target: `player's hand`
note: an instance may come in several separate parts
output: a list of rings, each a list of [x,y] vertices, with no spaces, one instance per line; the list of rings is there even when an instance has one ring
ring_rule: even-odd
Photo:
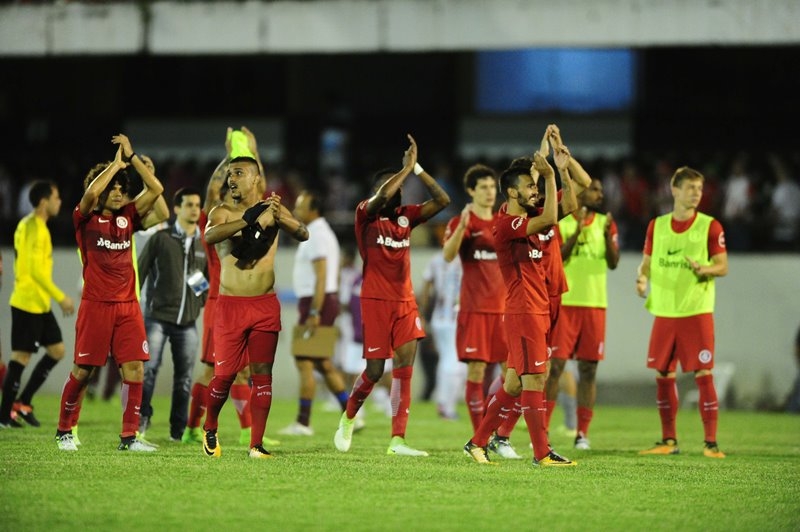
[[[70,316],[75,313],[74,303],[72,299],[67,295],[59,304],[62,310],[64,316]]]
[[[415,140],[409,133],[407,136],[410,142],[410,146],[405,152],[403,158],[403,168],[412,171],[417,162],[417,155],[418,148]]]
[[[548,140],[550,133],[550,126],[548,126],[541,140],[540,145],[538,150],[546,159],[549,155],[550,151],[550,144]]]
[[[464,230],[468,226],[470,214],[473,210],[473,203],[467,203],[461,212],[460,225]]]
[[[270,204],[265,201],[260,201],[246,210],[243,214],[242,219],[246,222],[248,226],[253,225],[265,211],[269,208]]]
[[[112,144],[118,144],[122,149],[123,155],[125,159],[130,159],[130,158],[134,152],[132,146],[128,137],[121,133],[112,137]]]
[[[637,276],[636,283],[636,291],[639,297],[645,298],[647,290],[648,279],[645,275],[641,274]]]
[[[554,161],[556,165],[560,171],[564,171],[568,169],[569,164],[571,156],[569,151],[566,146],[562,145],[559,147],[554,149]]]
[[[612,213],[607,211],[606,216],[606,222],[604,228],[604,234],[608,235],[610,233],[613,222],[614,222]]]
[[[578,223],[578,230],[579,232],[584,228],[586,218],[588,214],[588,209],[584,206],[574,211],[574,215]]]
[[[306,333],[305,331],[304,337],[308,338],[314,335],[316,331],[317,327],[319,327],[320,323],[320,319],[319,315],[314,316],[310,315],[306,319],[304,324],[306,328]]]
[[[549,133],[549,137],[550,143],[554,149],[561,147],[563,143],[558,126],[554,124],[550,124],[547,129]]]
[[[702,265],[698,262],[687,256],[685,256],[686,261],[688,262],[692,270],[695,274],[700,280],[706,280],[707,276]]]
[[[546,177],[555,175],[553,169],[549,164],[546,159],[539,151],[534,153],[533,162],[531,169],[531,174],[534,175],[534,172],[538,174]]]
[[[123,159],[123,149],[121,145],[117,149],[113,163],[120,168],[126,168],[128,165],[128,163],[125,163]]]
[[[259,216],[257,220],[258,224],[263,228],[275,225],[280,216],[280,203],[270,202],[268,199],[266,203],[267,207]]]

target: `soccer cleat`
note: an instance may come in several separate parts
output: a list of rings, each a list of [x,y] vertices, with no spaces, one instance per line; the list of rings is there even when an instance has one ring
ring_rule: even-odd
[[[354,425],[353,429],[355,433],[356,432],[360,431],[366,427],[366,423],[362,416],[361,417],[357,415],[354,419]]]
[[[580,450],[586,451],[591,450],[590,443],[589,439],[585,437],[584,434],[579,432],[575,438],[574,447],[575,449]]]
[[[156,444],[149,441],[145,439],[145,437],[144,433],[141,433],[137,431],[135,435],[135,439],[145,444],[154,448],[160,447]]]
[[[719,448],[716,442],[710,442],[706,441],[704,444],[704,448],[703,453],[705,457],[721,459],[727,457]]]
[[[136,437],[128,437],[122,439],[117,449],[119,451],[142,452],[156,452],[157,447],[147,442]]]
[[[497,465],[496,463],[492,462],[489,458],[486,447],[481,447],[475,444],[470,440],[464,445],[463,449],[465,454],[473,459],[476,463],[482,464]]]
[[[145,436],[147,430],[151,425],[149,417],[145,416],[141,416],[140,419],[139,428],[137,432],[137,437],[143,439]]]
[[[639,452],[640,455],[675,455],[680,453],[676,439],[670,438],[665,439],[665,440],[655,443],[654,447]]]
[[[501,437],[496,435],[493,435],[488,444],[488,449],[497,454],[501,457],[507,459],[521,459],[521,457],[510,444],[508,437]]]
[[[533,459],[533,466],[552,467],[577,466],[577,462],[568,459],[558,454],[551,449],[548,454],[540,460]]]
[[[79,438],[78,431],[78,425],[72,426],[72,430],[73,440],[76,446],[81,446],[82,444]]]
[[[33,407],[30,405],[25,405],[19,402],[14,402],[12,409],[15,414],[16,412],[16,418],[17,420],[21,419],[29,425],[33,427],[39,427],[42,425],[35,416],[33,412]]]
[[[404,438],[395,435],[391,440],[387,451],[387,455],[408,456],[425,457],[430,455],[425,451],[414,449],[407,445]]]
[[[77,451],[78,448],[74,440],[73,434],[69,433],[65,433],[60,435],[56,435],[55,439],[59,450],[64,451]]]
[[[185,428],[180,440],[181,442],[186,444],[193,443],[202,443],[203,437],[200,427],[185,427]]]
[[[203,438],[203,450],[206,456],[211,457],[215,457],[217,458],[221,456],[221,447],[219,444],[217,437],[217,430],[205,430]]]
[[[14,419],[10,418],[6,419],[0,419],[0,429],[13,428],[23,428],[23,425]]]
[[[314,430],[309,426],[307,426],[295,421],[288,426],[278,431],[278,434],[282,435],[301,436],[314,436]]]
[[[272,458],[271,453],[262,446],[258,445],[254,447],[249,450],[249,458],[256,459],[261,459]]]
[[[343,412],[340,418],[339,425],[334,436],[334,442],[336,449],[342,452],[348,452],[352,443],[352,436],[355,422],[355,418],[349,419],[346,412]]]
[[[248,445],[249,447],[251,436],[251,427],[241,429],[239,440],[239,445]],[[268,447],[275,447],[280,445],[280,441],[270,438],[265,435],[262,438],[262,445]]]

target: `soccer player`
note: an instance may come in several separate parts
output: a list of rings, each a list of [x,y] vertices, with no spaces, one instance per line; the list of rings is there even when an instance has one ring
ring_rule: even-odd
[[[542,264],[542,245],[538,234],[557,224],[558,211],[555,173],[542,154],[537,151],[530,166],[513,165],[503,172],[500,179],[501,190],[507,198],[506,212],[500,214],[494,228],[498,260],[506,289],[506,303],[504,322],[509,351],[505,381],[490,402],[485,417],[471,439],[464,446],[464,452],[478,463],[489,464],[487,449],[489,438],[511,411],[517,396],[521,396],[521,409],[527,425],[534,453],[533,465],[550,466],[571,466],[576,464],[550,449],[545,425],[544,390],[548,358],[547,335],[550,324],[550,313],[546,273]],[[546,190],[545,201],[540,214],[537,209],[538,190],[536,175],[543,175]],[[556,163],[562,168],[563,154]]]
[[[170,343],[173,363],[173,384],[170,414],[170,439],[180,441],[187,421],[192,375],[199,343],[196,321],[201,312],[208,289],[206,255],[202,245],[201,230],[198,225],[201,212],[201,196],[198,190],[188,187],[178,189],[173,198],[173,209],[176,215],[175,221],[149,238],[138,259],[139,283],[147,287],[145,324],[151,355],[145,366],[144,382],[139,434],[143,437],[154,413],[151,402],[167,339]]]
[[[610,213],[600,213],[603,201],[603,184],[595,179],[578,197],[578,209],[570,216],[564,218],[558,223],[562,241],[561,254],[564,260],[564,269],[569,290],[562,295],[562,307],[552,335],[551,348],[552,353],[550,373],[547,382],[548,409],[550,413],[558,398],[559,384],[567,360],[574,357],[578,360],[577,411],[578,426],[574,446],[580,450],[590,450],[588,432],[596,396],[596,374],[598,362],[604,358],[605,340],[605,321],[607,302],[607,272],[616,268],[619,261],[619,248],[617,240],[617,227]]]
[[[208,386],[207,415],[204,425],[203,449],[206,456],[221,457],[221,447],[217,438],[218,417],[237,374],[249,364],[251,372],[252,386],[249,401],[253,420],[248,455],[255,459],[270,458],[271,454],[263,446],[263,437],[272,401],[272,369],[280,328],[280,305],[274,290],[275,275],[274,268],[278,230],[283,229],[300,241],[308,240],[308,230],[280,202],[280,198],[274,194],[267,200],[259,199],[259,183],[262,178],[257,159],[241,155],[230,160],[226,172],[232,203],[221,203],[209,212],[205,237],[208,244],[215,245],[221,263],[219,295],[215,313],[226,318],[214,320],[214,376]]]
[[[498,215],[493,212],[497,191],[496,175],[493,169],[483,165],[474,165],[467,170],[463,180],[464,186],[471,199],[459,215],[448,221],[443,248],[444,259],[449,262],[460,256],[463,269],[457,324],[456,341],[458,359],[467,364],[467,374],[465,398],[473,427],[475,431],[484,417],[484,380],[487,364],[505,364],[508,352],[503,327],[503,313],[505,305],[505,290],[497,258],[493,228]]]
[[[52,279],[53,262],[51,236],[46,224],[49,219],[58,215],[62,203],[57,186],[50,181],[37,181],[29,188],[29,200],[34,210],[18,223],[14,236],[15,258],[15,281],[10,300],[12,319],[12,351],[3,388],[2,401],[0,405],[0,427],[22,427],[18,420],[23,420],[30,426],[39,427],[40,423],[33,413],[32,397],[45,381],[53,367],[64,357],[65,348],[59,326],[51,310],[51,299],[59,303],[65,317],[74,314],[74,304],[72,299],[56,286]],[[22,373],[39,346],[43,346],[47,353],[37,364],[24,390],[17,400]],[[17,419],[12,419],[12,407],[15,414]]]
[[[75,413],[91,372],[104,365],[110,351],[121,369],[123,380],[122,391],[123,411],[119,450],[152,452],[155,448],[135,438],[139,423],[144,363],[148,358],[148,347],[141,310],[136,295],[136,284],[131,251],[133,232],[140,228],[141,216],[152,208],[164,187],[134,151],[127,136],[120,134],[111,138],[118,147],[114,161],[97,165],[90,170],[84,182],[85,191],[73,214],[76,238],[82,256],[84,286],[78,314],[73,368],[63,388],[56,439],[60,450],[77,451],[71,428],[76,425]],[[126,204],[125,198],[128,182],[125,170],[131,164],[142,177],[144,188],[134,201]]]
[[[693,168],[681,167],[671,177],[671,190],[674,200],[672,212],[650,220],[644,245],[642,261],[637,270],[636,291],[640,297],[646,297],[645,307],[655,316],[648,351],[647,366],[657,371],[657,401],[662,427],[662,439],[652,448],[639,452],[645,454],[667,455],[679,453],[675,422],[678,406],[678,399],[675,379],[678,361],[684,371],[693,371],[699,392],[699,407],[704,429],[704,456],[712,458],[725,458],[717,445],[718,399],[713,381],[715,278],[728,274],[728,261],[723,228],[716,219],[697,210],[702,197],[704,176]]]
[[[323,215],[322,197],[319,192],[303,190],[296,199],[294,216],[307,227],[309,234],[308,240],[299,244],[296,251],[293,272],[294,291],[298,299],[299,323],[307,328],[307,333],[313,335],[318,326],[333,326],[339,310],[338,292],[340,252],[338,239]],[[348,396],[342,375],[333,365],[331,358],[308,357],[301,353],[293,353],[300,378],[300,392],[298,414],[295,422],[278,432],[283,435],[311,436],[314,432],[310,424],[312,405],[316,391],[315,370],[323,377],[328,388],[338,401],[343,412],[346,407]]]
[[[403,168],[395,174],[391,169],[377,172],[372,197],[359,203],[356,209],[355,231],[359,249],[363,262],[363,281],[361,296],[364,336],[364,357],[367,361],[366,369],[356,381],[334,437],[334,444],[339,451],[346,452],[350,449],[356,414],[383,373],[386,359],[393,360],[391,395],[392,399],[392,435],[387,454],[410,456],[428,456],[427,452],[415,449],[407,445],[405,435],[411,398],[411,381],[417,341],[425,337],[410,279],[410,234],[413,228],[426,221],[450,204],[450,198],[441,186],[417,163],[417,145],[412,136],[408,135],[410,145],[403,156]],[[431,195],[431,199],[422,204],[401,205],[401,186],[412,172],[418,176]]]

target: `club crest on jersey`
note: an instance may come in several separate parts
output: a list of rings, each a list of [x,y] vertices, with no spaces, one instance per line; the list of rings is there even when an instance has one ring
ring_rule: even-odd
[[[409,221],[407,217],[405,216],[399,216],[397,220],[398,225],[401,227],[405,228],[409,226]]]
[[[511,226],[513,230],[517,230],[522,224],[524,220],[524,217],[518,217],[511,221]]]
[[[149,345],[146,339],[142,344],[142,350],[145,354],[149,354]]]
[[[701,363],[705,364],[709,363],[712,359],[712,354],[710,350],[706,349],[703,350],[702,349],[698,355],[698,358]]]
[[[129,223],[127,218],[123,217],[116,217],[116,224],[119,228],[123,229],[127,228]]]

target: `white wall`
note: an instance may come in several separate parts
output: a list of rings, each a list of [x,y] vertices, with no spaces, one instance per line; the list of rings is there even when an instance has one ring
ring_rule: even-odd
[[[111,4],[51,3],[44,5],[7,5],[0,8],[0,55],[133,54],[143,52],[160,54],[320,53],[497,49],[551,46],[616,47],[666,46],[701,44],[787,44],[800,42],[800,4],[794,0],[573,0],[566,2],[503,0],[345,0],[306,2],[250,2],[154,2]]]
[[[730,259],[730,275],[718,281],[716,322],[717,362],[733,362],[736,366],[734,385],[740,404],[749,405],[761,394],[762,383],[769,382],[775,395],[781,398],[788,390],[797,372],[793,356],[793,341],[800,319],[800,255],[732,255]],[[623,254],[618,269],[609,276],[609,307],[607,323],[607,358],[599,368],[598,379],[601,385],[610,386],[652,383],[653,371],[645,369],[645,357],[652,319],[634,292],[634,277],[639,254]],[[277,397],[294,397],[297,389],[297,376],[288,348],[288,333],[281,336],[275,371],[274,391]],[[6,248],[2,250],[5,270],[0,297],[0,338],[4,361],[10,353],[10,311],[7,303],[13,284],[13,250]],[[55,283],[76,297],[80,271],[76,253],[71,249],[60,249],[55,252]],[[45,385],[45,392],[58,393],[70,368],[74,338],[74,318],[59,318],[67,347],[67,362],[58,365]],[[285,247],[279,253],[276,267],[277,285],[280,291],[290,291],[293,248]],[[416,248],[412,250],[413,284],[419,288],[423,267],[436,251],[429,248]],[[168,394],[171,372],[170,364],[162,368],[156,393]],[[287,332],[298,316],[293,304],[283,305],[283,327]]]

